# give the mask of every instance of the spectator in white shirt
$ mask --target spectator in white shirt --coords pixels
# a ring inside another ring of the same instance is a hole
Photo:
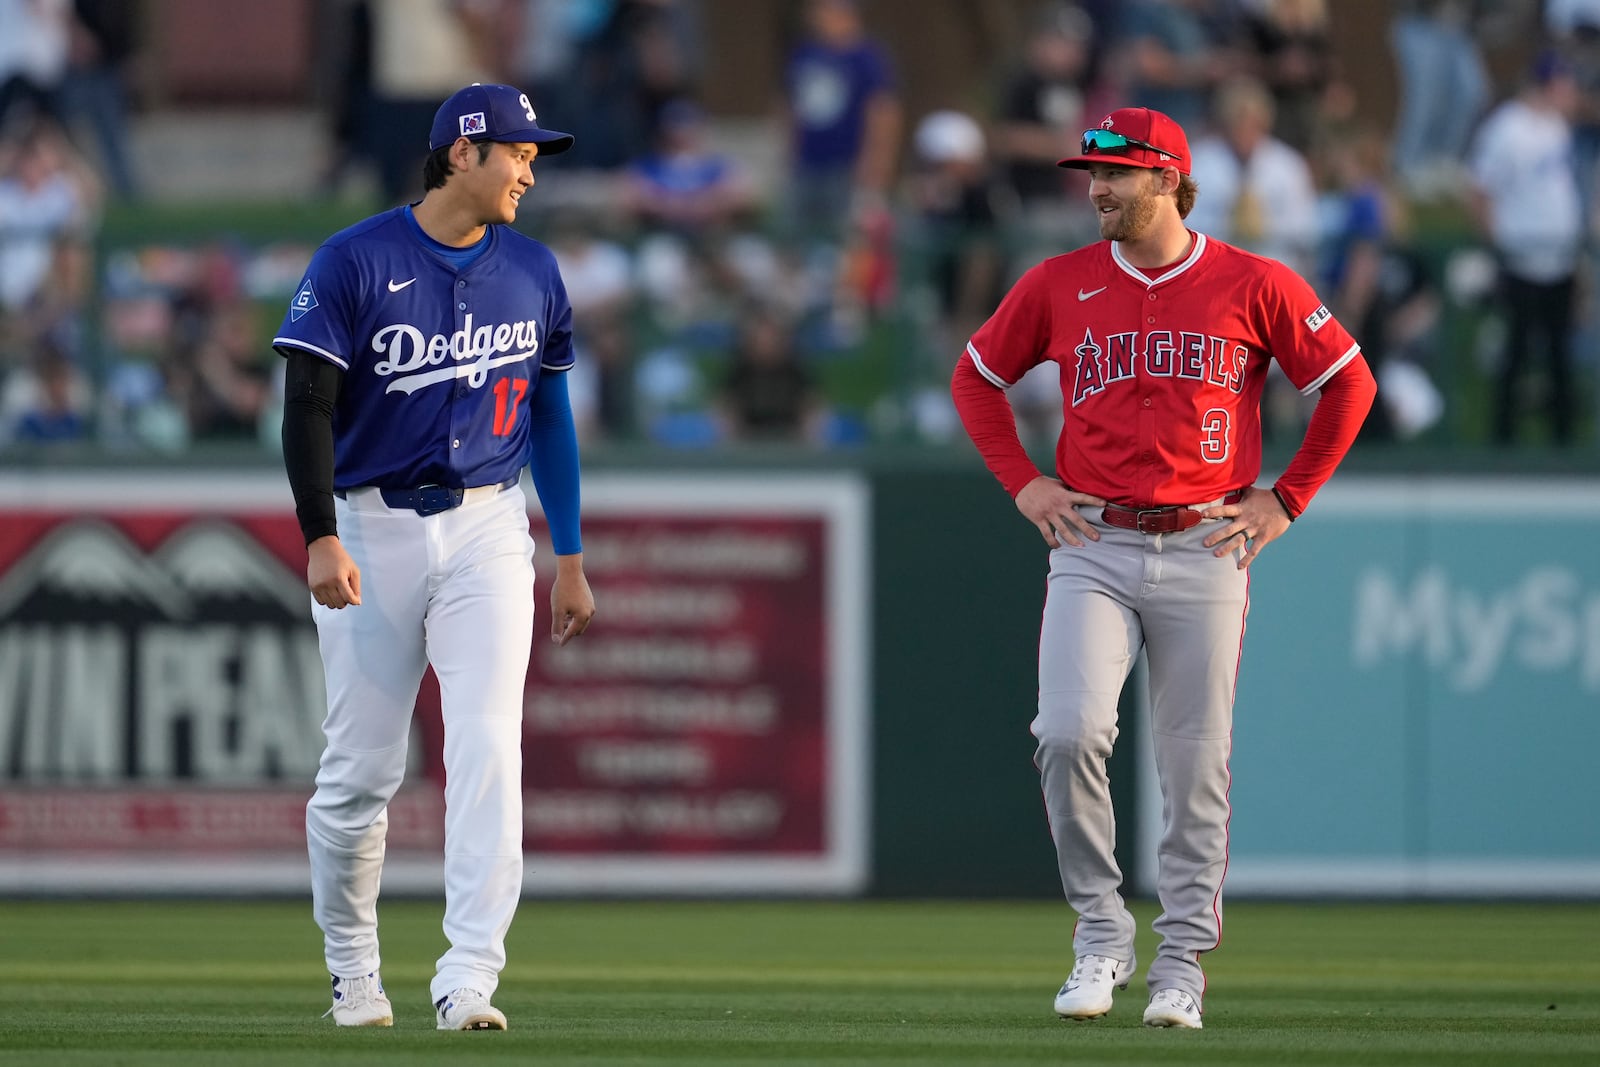
[[[1493,429],[1497,442],[1510,443],[1514,438],[1522,401],[1522,379],[1538,338],[1545,354],[1547,394],[1543,408],[1549,413],[1551,438],[1558,444],[1571,443],[1575,421],[1571,348],[1577,271],[1585,230],[1574,161],[1571,117],[1578,103],[1578,87],[1572,69],[1554,52],[1540,54],[1522,91],[1493,110],[1479,130],[1470,155],[1471,207],[1480,229],[1498,256],[1501,270],[1500,288],[1508,327]]]
[[[59,96],[67,66],[72,15],[72,0],[0,0],[0,127],[8,126],[19,109],[27,117],[46,115],[58,121],[62,119]]]
[[[1318,197],[1308,163],[1298,151],[1271,135],[1276,111],[1270,92],[1254,78],[1237,78],[1220,88],[1215,105],[1217,132],[1198,139],[1193,146],[1192,172],[1205,191],[1186,221],[1190,228],[1259,254],[1282,261],[1301,274],[1310,276],[1319,233]]]
[[[88,231],[100,201],[100,185],[52,122],[40,120],[15,141],[0,142],[0,311],[14,312],[30,302],[49,273],[58,237]]]

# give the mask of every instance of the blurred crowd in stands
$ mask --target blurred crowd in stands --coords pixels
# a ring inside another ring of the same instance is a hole
[[[547,125],[577,133],[575,150],[545,168],[518,224],[556,250],[575,309],[574,404],[586,439],[685,448],[768,442],[838,448],[875,441],[946,441],[959,432],[944,386],[967,337],[1026,266],[1097,238],[1083,174],[1054,166],[1111,107],[1132,102],[1166,111],[1189,130],[1200,191],[1190,227],[1289,263],[1311,281],[1361,342],[1382,386],[1366,436],[1386,442],[1425,436],[1448,415],[1450,376],[1467,361],[1488,381],[1485,440],[1567,444],[1592,437],[1591,311],[1600,153],[1600,0],[1395,0],[1387,29],[1396,85],[1389,122],[1371,123],[1333,45],[1334,0],[1040,0],[981,90],[921,114],[908,111],[899,74],[915,45],[873,35],[872,0],[795,0],[782,66],[772,71],[771,165],[703,103],[705,10],[699,0],[324,0],[318,6],[329,154],[306,174],[306,195],[336,199],[366,188],[360,215],[419,196],[423,131],[442,97],[470,80],[500,80],[526,87]],[[216,441],[276,444],[281,365],[265,344],[320,233],[265,244],[230,240],[109,245],[97,236],[103,212],[145,195],[127,138],[143,6],[131,0],[0,0],[0,449],[74,443],[177,454]],[[1061,418],[1051,368],[1040,368],[1010,393],[1027,435],[1049,441]],[[1473,226],[1471,248],[1442,261],[1419,235],[1418,214]],[[1296,440],[1307,402],[1279,380],[1268,395],[1268,434]],[[1445,305],[1491,308],[1468,352],[1441,339]],[[1490,57],[1517,54],[1517,77],[1492,78]]]

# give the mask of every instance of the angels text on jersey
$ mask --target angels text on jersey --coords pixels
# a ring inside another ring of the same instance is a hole
[[[1176,333],[1169,330],[1119,332],[1097,339],[1092,328],[1086,328],[1081,343],[1076,346],[1070,402],[1074,407],[1112,387],[1144,377],[1170,378],[1188,380],[1222,389],[1236,395],[1242,393],[1249,350],[1243,343],[1227,338],[1186,331]]]

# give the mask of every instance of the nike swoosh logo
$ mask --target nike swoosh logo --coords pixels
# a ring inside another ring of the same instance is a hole
[[[388,291],[392,293],[399,292],[415,282],[416,278],[413,278],[403,282],[397,283],[391,279],[388,283]]]
[[[1087,300],[1104,291],[1107,287],[1103,286],[1094,290],[1090,291],[1079,290],[1078,299],[1081,302]]]

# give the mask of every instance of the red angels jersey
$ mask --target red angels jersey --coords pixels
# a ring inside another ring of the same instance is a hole
[[[1057,474],[1069,488],[1128,505],[1161,506],[1203,503],[1255,482],[1261,467],[1260,403],[1271,359],[1301,392],[1309,395],[1358,355],[1359,347],[1300,276],[1282,264],[1196,233],[1193,249],[1186,259],[1153,278],[1126,261],[1117,242],[1104,241],[1042,262],[1026,272],[968,344],[966,354],[989,382],[1006,390],[1039,362],[1054,361],[1059,367],[1065,421],[1056,449]]]

